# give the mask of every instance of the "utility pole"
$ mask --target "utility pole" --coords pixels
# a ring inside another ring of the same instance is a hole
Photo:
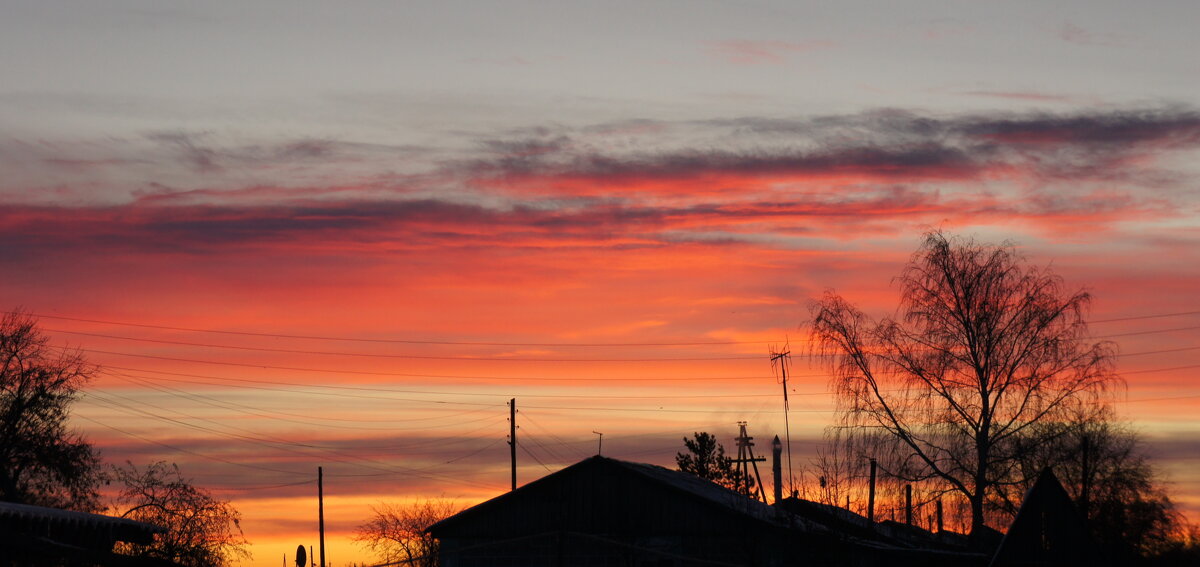
[[[870,466],[869,488],[868,505],[868,520],[874,529],[875,513],[876,478],[877,461],[872,457],[869,462]]]
[[[1082,466],[1082,485],[1080,497],[1080,507],[1085,521],[1090,519],[1090,500],[1091,478],[1090,447],[1089,438],[1086,431],[1085,431],[1081,440]]]
[[[943,532],[943,507],[941,498],[939,497],[936,501],[936,519],[937,533],[940,534]]]
[[[753,437],[749,436],[746,429],[747,422],[739,421],[740,434],[736,439],[738,446],[738,458],[733,461],[737,464],[739,474],[740,492],[745,495],[765,502],[766,498],[757,466],[757,462],[766,461],[764,457],[755,457],[753,453]],[[751,478],[757,481],[753,491],[750,487],[749,483]],[[753,467],[753,477],[749,476],[751,467]]]
[[[598,435],[599,437],[598,447],[598,451],[597,455],[599,456],[602,455],[602,445],[603,433],[601,432],[596,431],[592,430],[593,433]]]
[[[784,350],[777,352],[772,347],[770,354],[773,369],[777,367],[780,369],[780,374],[783,391],[786,445],[788,465],[788,480],[789,486],[795,486],[794,475],[792,465],[791,445],[790,434],[790,427],[788,415],[789,408],[788,391],[787,380],[788,382],[788,363],[790,355],[790,350],[785,342]]]
[[[905,521],[906,525],[911,526],[913,525],[913,515],[912,492],[912,484],[905,484]]]
[[[511,463],[511,490],[515,491],[517,487],[517,464],[516,455],[517,441],[516,432],[517,428],[515,420],[516,412],[515,398],[511,398],[509,403],[510,409],[510,428],[509,439]]]
[[[323,507],[323,471],[322,467],[318,467],[318,485],[319,507],[319,534],[320,556],[320,567],[325,567],[325,529]]]

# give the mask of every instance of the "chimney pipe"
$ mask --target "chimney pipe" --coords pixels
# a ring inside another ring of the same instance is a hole
[[[782,448],[782,444],[777,434],[772,443],[772,468],[774,484],[774,501],[777,505],[782,499],[782,466],[781,462]]]

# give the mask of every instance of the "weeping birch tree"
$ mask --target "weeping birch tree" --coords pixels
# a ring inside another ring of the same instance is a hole
[[[1069,420],[1083,404],[1099,403],[1117,380],[1114,371],[1114,349],[1111,343],[1089,341],[1085,316],[1091,297],[1084,291],[1068,291],[1060,278],[1047,269],[1028,266],[1010,245],[986,245],[932,231],[896,280],[901,293],[895,318],[871,319],[847,300],[831,292],[812,304],[814,353],[828,358],[837,400],[839,438],[852,456],[877,458],[885,473],[906,482],[932,482],[945,492],[956,493],[969,503],[972,535],[984,527],[988,503],[1037,472],[1021,469],[1021,449],[1035,432],[1061,430],[1038,425]]]

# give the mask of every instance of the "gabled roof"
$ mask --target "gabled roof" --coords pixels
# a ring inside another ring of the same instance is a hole
[[[1014,520],[991,561],[991,567],[1026,565],[1055,566],[1080,565],[1093,564],[1090,560],[1095,558],[1095,546],[1089,534],[1083,517],[1076,509],[1070,497],[1057,478],[1050,469],[1045,469],[1027,493]]]
[[[596,456],[591,459],[603,459],[623,468],[674,489],[705,500],[720,507],[770,523],[777,523],[778,513],[774,508],[766,504],[689,473],[681,472],[650,464],[630,462]]]
[[[457,523],[463,518],[481,513],[519,501],[525,493],[530,493],[563,477],[581,473],[590,469],[601,469],[606,474],[624,474],[633,475],[678,495],[725,511],[729,513],[777,526],[804,527],[819,531],[821,527],[783,513],[766,504],[743,495],[691,474],[672,470],[656,465],[624,461],[596,455],[589,458],[468,509],[429,527],[427,531],[437,532]]]

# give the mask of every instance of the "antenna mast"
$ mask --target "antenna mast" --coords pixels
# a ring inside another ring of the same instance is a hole
[[[780,372],[780,382],[783,388],[783,398],[785,425],[785,432],[788,466],[789,487],[794,487],[795,483],[792,465],[791,444],[790,435],[788,388],[787,382],[788,378],[788,365],[790,358],[790,350],[786,341],[783,350],[778,352],[772,347],[770,351],[770,357],[773,371],[778,368]]]

